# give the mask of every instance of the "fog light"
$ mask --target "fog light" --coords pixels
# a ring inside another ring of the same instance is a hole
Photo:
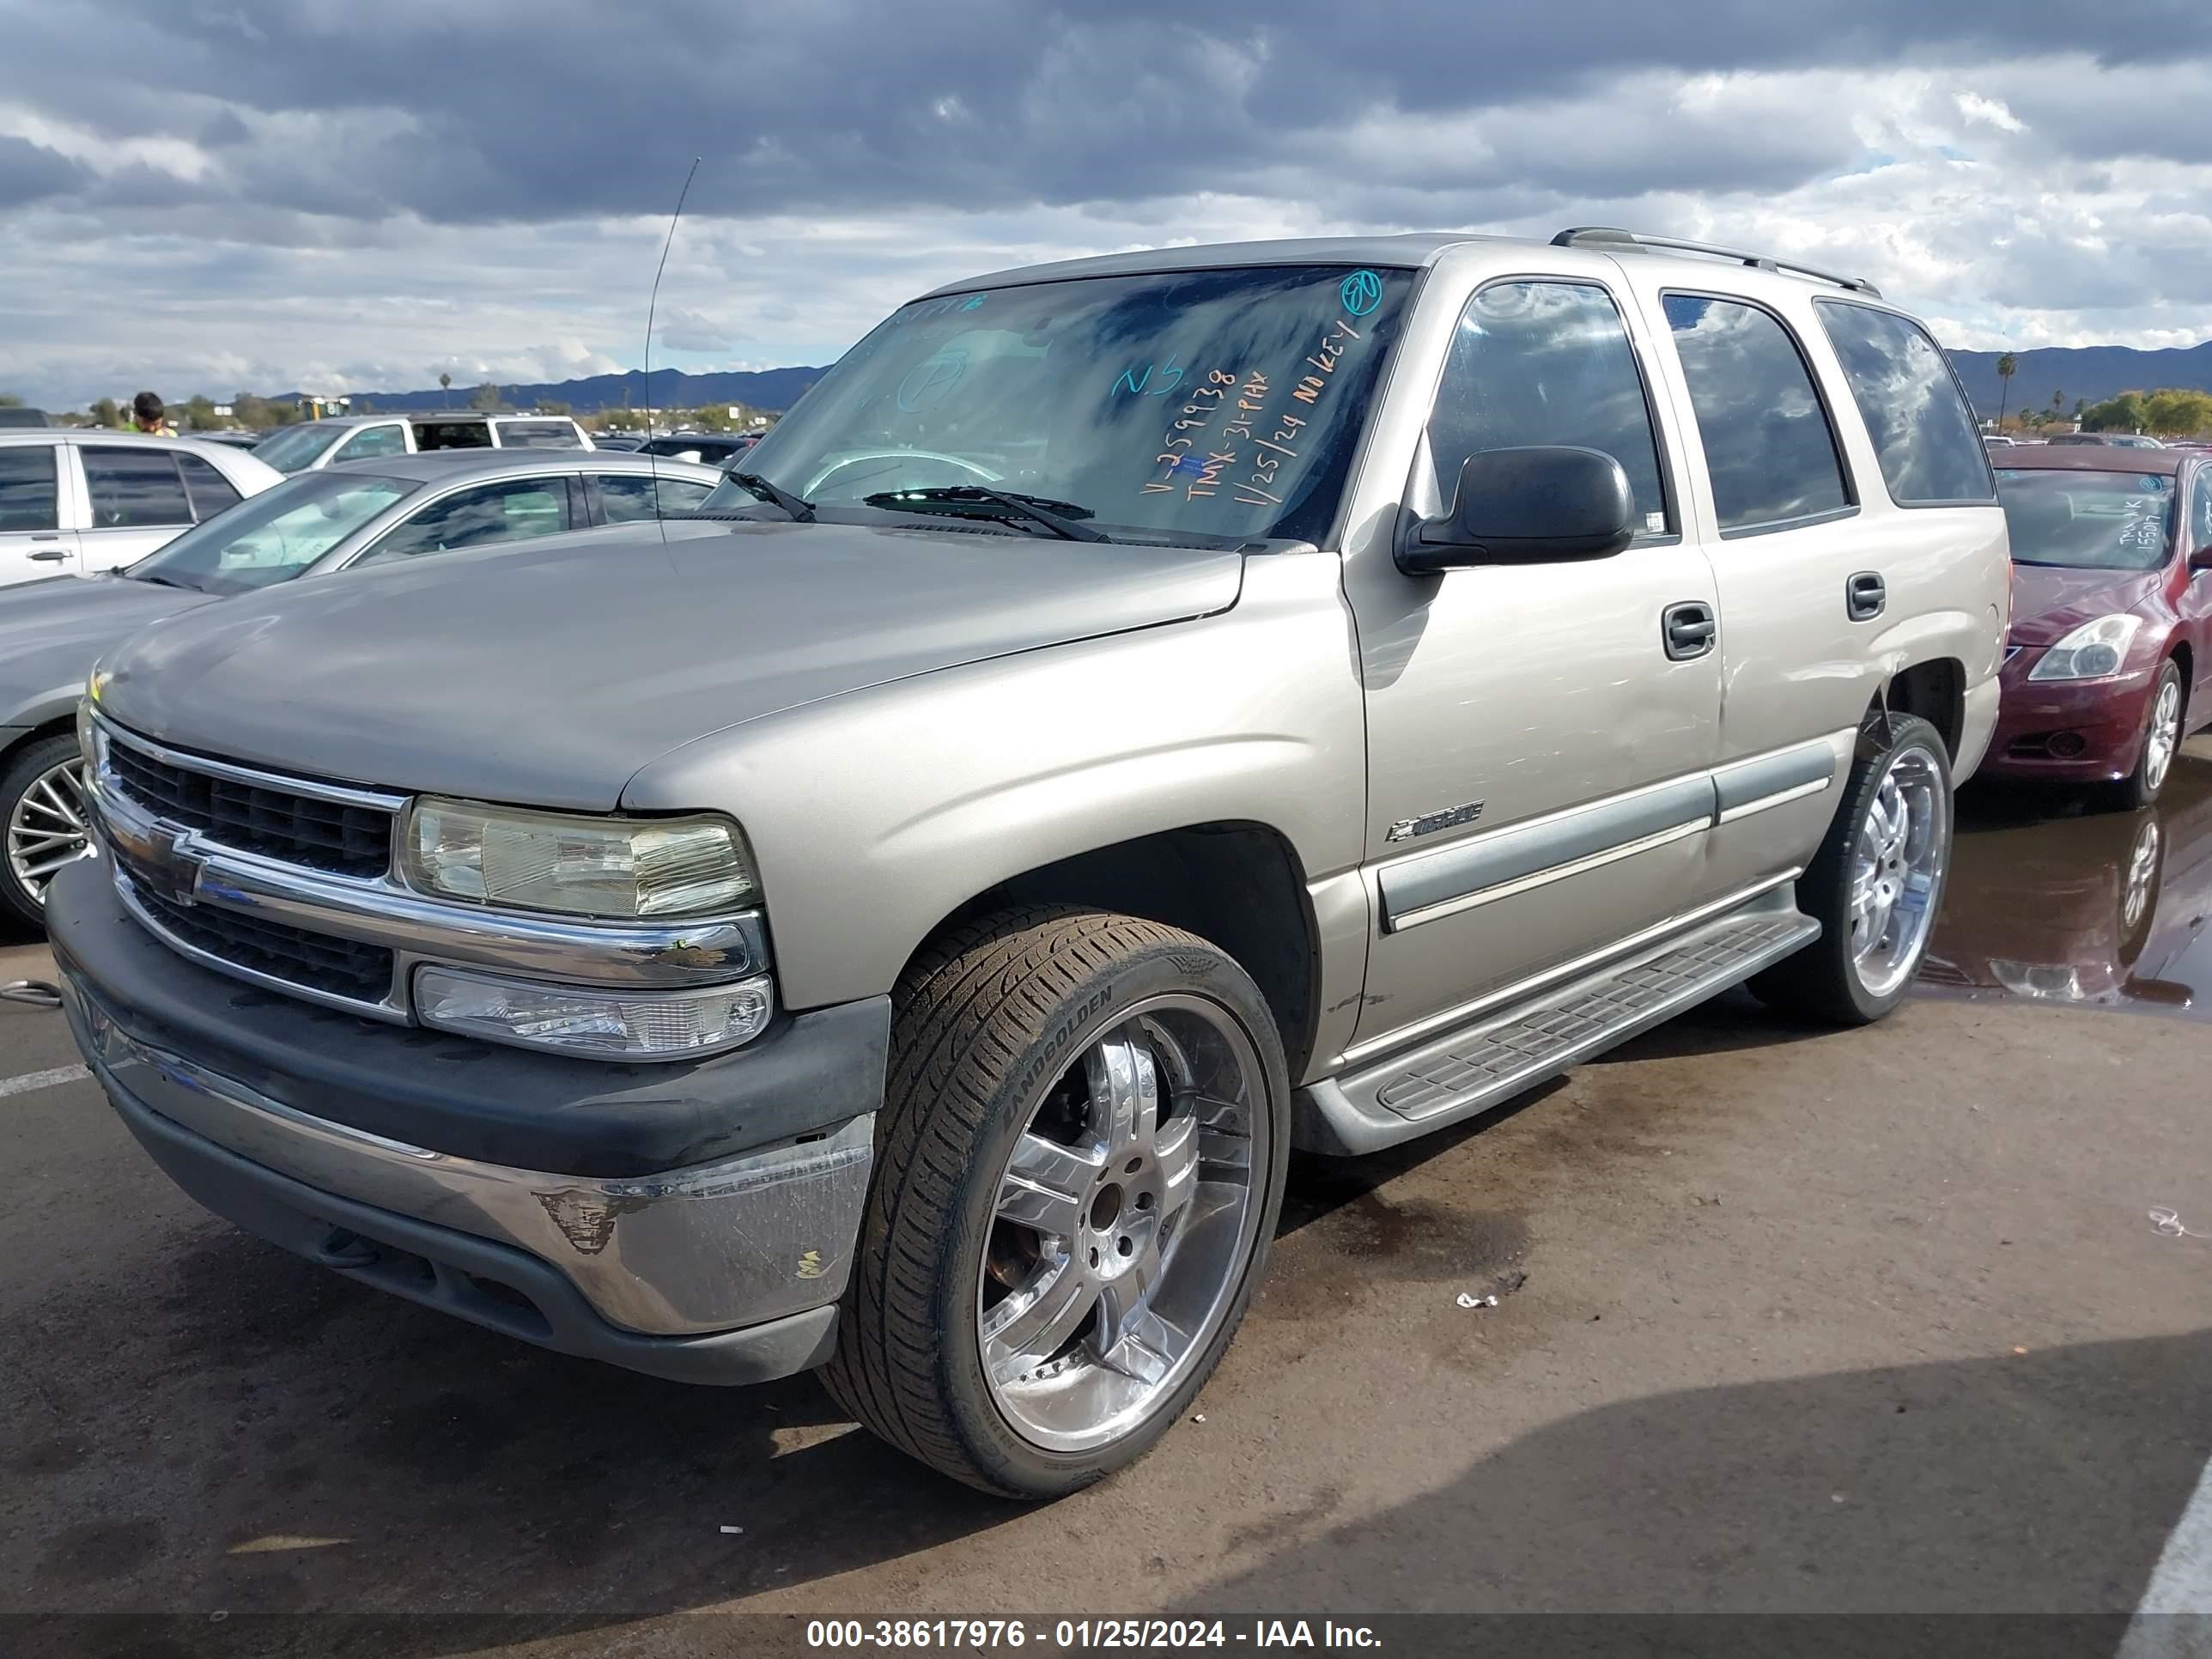
[[[424,967],[415,976],[415,1006],[418,1017],[429,1026],[519,1046],[611,1060],[648,1060],[695,1057],[738,1046],[761,1034],[775,1012],[772,982],[767,976],[694,990],[614,993],[496,978],[445,968]]]
[[[2047,741],[2047,750],[2054,757],[2060,759],[2070,759],[2080,756],[2086,749],[2086,739],[2077,732],[2061,732],[2051,735]]]

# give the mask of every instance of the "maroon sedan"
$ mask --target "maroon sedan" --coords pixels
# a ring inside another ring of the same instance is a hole
[[[2157,797],[2184,734],[2212,719],[2212,454],[2179,450],[2021,447],[1993,458],[2008,525],[2014,567],[2013,618],[2002,681],[2001,714],[1982,775],[2112,785],[2121,805],[2140,807]]]

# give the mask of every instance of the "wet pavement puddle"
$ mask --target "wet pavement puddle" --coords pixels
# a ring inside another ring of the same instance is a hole
[[[1990,998],[2212,1019],[2212,738],[2198,738],[2184,749],[2155,805],[2135,813],[2114,810],[2094,793],[1972,784],[1960,793],[1954,861],[1917,988],[1922,994],[1978,1000]]]

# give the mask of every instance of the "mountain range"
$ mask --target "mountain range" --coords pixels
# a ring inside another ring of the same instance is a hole
[[[499,383],[499,390],[507,404],[526,410],[541,400],[565,403],[580,415],[628,406],[690,409],[736,404],[777,413],[787,409],[827,368],[803,366],[756,371],[737,371],[690,374],[679,370],[655,368],[651,376],[651,398],[647,398],[644,374],[635,370],[551,383]],[[456,382],[450,391],[439,387],[399,392],[357,392],[353,395],[387,410],[431,410],[466,407],[477,387]],[[303,393],[278,393],[274,401],[296,401]]]
[[[2035,349],[2016,352],[2017,369],[2008,396],[2002,393],[1995,351],[1948,351],[1979,415],[1994,418],[2002,400],[2008,411],[2048,407],[2055,392],[2069,412],[2077,400],[2094,404],[2128,390],[2181,387],[2212,392],[2212,339],[2191,347],[2145,349],[2118,346]],[[827,368],[803,366],[763,370],[698,374],[667,369],[653,373],[651,403],[661,408],[691,408],[738,404],[778,413],[788,408]],[[507,404],[526,410],[541,400],[565,403],[580,414],[647,404],[645,376],[639,371],[549,383],[502,384],[500,389]],[[382,407],[436,409],[447,404],[449,393],[436,388],[363,394]],[[449,398],[453,407],[465,406],[475,388],[455,386]]]
[[[2016,370],[2007,398],[1996,371],[1997,352],[1953,350],[1948,352],[1979,416],[1994,419],[2002,404],[2008,414],[2034,408],[2050,409],[2054,392],[2060,395],[2062,410],[2070,413],[2077,400],[2092,404],[2130,390],[2180,388],[2212,392],[2212,339],[2191,347],[2144,349],[2118,346],[2033,349],[2016,352]]]

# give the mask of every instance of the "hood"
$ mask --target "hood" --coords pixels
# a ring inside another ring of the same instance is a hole
[[[27,724],[52,717],[43,707],[58,691],[75,698],[99,657],[146,623],[209,604],[210,595],[114,576],[62,576],[0,589],[0,725]]]
[[[102,708],[124,725],[180,748],[367,785],[586,811],[611,811],[633,774],[668,750],[740,722],[909,675],[1224,611],[1237,601],[1243,558],[1235,552],[1066,542],[990,532],[735,521],[664,544],[649,526],[622,541],[555,539],[460,552],[349,574],[343,581],[294,583],[157,623],[106,660]]]
[[[2050,645],[2081,624],[2110,614],[2133,611],[2149,618],[2160,614],[2159,596],[2162,593],[2167,573],[2164,568],[2148,571],[2114,571],[2014,564],[2013,620],[2009,638],[2013,644],[2028,646]]]

